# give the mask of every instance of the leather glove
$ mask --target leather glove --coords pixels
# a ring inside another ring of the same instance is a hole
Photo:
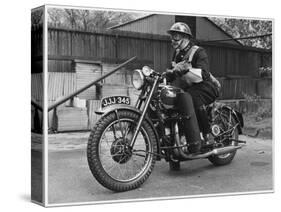
[[[176,76],[173,70],[171,69],[167,69],[165,73],[166,80],[169,82],[171,82],[175,80]]]
[[[176,76],[180,77],[187,73],[190,70],[188,69],[192,66],[188,63],[189,62],[184,61],[180,62],[174,65],[173,71]]]

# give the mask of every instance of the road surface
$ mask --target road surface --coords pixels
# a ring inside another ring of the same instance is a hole
[[[273,189],[273,184],[272,141],[269,139],[260,139],[243,136],[239,138],[247,141],[247,145],[238,151],[232,163],[226,166],[218,167],[213,166],[208,160],[204,159],[185,162],[181,162],[181,170],[172,172],[165,160],[157,161],[154,169],[151,175],[145,183],[138,189],[126,192],[120,193],[113,192],[100,185],[93,177],[88,167],[86,155],[86,144],[89,133],[69,133],[67,134],[55,134],[49,136],[49,156],[48,177],[49,183],[48,187],[49,191],[49,203],[70,203],[100,201],[124,200],[133,199],[139,200],[143,199],[177,197],[200,195],[210,195],[223,193],[252,192],[269,191]]]

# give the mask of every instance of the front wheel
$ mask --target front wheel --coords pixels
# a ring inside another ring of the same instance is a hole
[[[112,112],[102,117],[97,123],[91,132],[88,142],[87,153],[88,163],[91,171],[96,180],[105,187],[111,190],[120,192],[134,189],[139,187],[148,178],[152,171],[155,163],[156,157],[154,153],[156,153],[156,137],[149,123],[145,119],[143,122],[137,137],[133,149],[129,145],[130,141],[140,116],[136,113],[128,110],[122,110],[124,111]]]

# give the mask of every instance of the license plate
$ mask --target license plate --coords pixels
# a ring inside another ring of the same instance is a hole
[[[111,105],[117,104],[121,104],[130,105],[130,97],[124,96],[109,96],[111,97],[106,97],[102,99],[101,103],[101,107],[103,108]]]

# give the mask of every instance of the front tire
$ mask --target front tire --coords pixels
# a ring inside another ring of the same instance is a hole
[[[156,147],[156,137],[149,123],[145,119],[143,122],[139,132],[133,149],[129,148],[128,144],[130,140],[127,136],[128,129],[132,129],[136,126],[140,116],[135,112],[127,110],[120,110],[117,112],[112,112],[102,117],[96,124],[91,132],[88,142],[87,151],[88,164],[93,175],[100,184],[109,189],[114,191],[121,192],[135,189],[142,185],[152,172],[156,158]]]

